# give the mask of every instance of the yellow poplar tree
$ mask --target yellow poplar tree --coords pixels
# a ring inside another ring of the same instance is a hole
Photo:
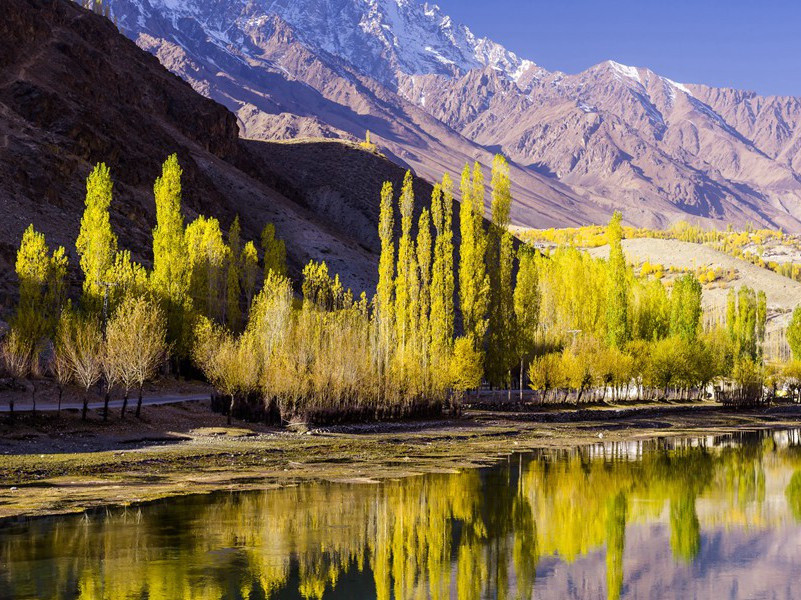
[[[166,308],[169,341],[174,344],[174,353],[179,357],[188,356],[188,335],[191,331],[191,324],[186,322],[189,281],[189,265],[184,234],[184,221],[181,212],[182,189],[181,184],[182,171],[176,154],[172,154],[163,165],[162,175],[155,181],[154,190],[157,224],[153,232],[153,269],[151,275],[151,288],[162,301]]]
[[[81,221],[80,232],[76,242],[76,248],[80,257],[80,265],[84,275],[83,289],[85,301],[90,309],[99,309],[104,295],[104,277],[108,269],[112,266],[117,249],[117,239],[111,228],[109,209],[112,198],[112,184],[109,168],[101,162],[93,170],[86,182],[85,208]]]
[[[403,350],[409,341],[413,319],[412,310],[413,293],[412,288],[414,282],[413,267],[413,244],[411,235],[414,205],[413,179],[410,171],[407,171],[402,187],[400,201],[401,227],[401,235],[398,248],[397,271],[395,286],[395,308],[397,340]]]
[[[626,265],[622,245],[623,230],[621,213],[616,210],[609,224],[607,232],[610,248],[609,265],[609,296],[607,302],[607,339],[610,346],[616,348],[621,348],[630,338],[630,330],[628,318],[629,288]]]
[[[480,166],[476,164],[472,180],[469,164],[463,171],[461,185],[460,229],[461,237],[459,271],[459,296],[465,335],[470,336],[477,349],[481,347],[487,326],[486,314],[488,307],[489,281],[486,271],[485,259],[486,251],[486,235],[483,228],[483,204],[484,186]]]
[[[255,244],[250,240],[245,245],[242,252],[242,259],[241,280],[242,290],[245,296],[246,306],[249,313],[255,293],[259,277],[259,270],[258,255]]]
[[[394,324],[394,305],[393,301],[395,266],[393,188],[391,183],[385,182],[382,188],[381,195],[379,225],[379,235],[381,243],[381,250],[379,262],[379,273],[377,289],[377,307],[380,342],[382,346],[380,350],[383,366],[387,366],[386,362],[388,358]]]
[[[51,256],[44,235],[38,232],[30,225],[24,232],[16,259],[15,268],[19,285],[19,304],[12,323],[17,333],[30,343],[36,345],[43,337],[54,334],[60,310],[64,300],[64,295],[67,260],[64,248],[60,246]]]
[[[130,251],[122,250],[115,255],[113,263],[106,272],[105,280],[111,283],[109,303],[109,309],[112,313],[117,306],[124,298],[141,296],[146,293],[148,284],[146,268],[132,260]]]
[[[511,186],[508,163],[502,155],[495,155],[492,166],[492,197],[491,210],[492,222],[488,238],[487,261],[490,279],[489,335],[487,361],[487,372],[489,377],[495,384],[508,383],[508,372],[514,357],[513,334],[515,329],[513,303],[513,283],[512,279],[514,256],[513,240],[508,230],[510,219],[511,195]]]
[[[228,236],[228,262],[227,266],[226,303],[226,319],[229,329],[236,331],[240,329],[241,325],[240,294],[241,295],[240,281],[241,249],[241,229],[238,214],[229,229]]]
[[[423,208],[418,223],[418,230],[416,246],[417,254],[417,262],[419,273],[419,299],[418,306],[419,318],[417,330],[421,333],[420,342],[422,355],[426,360],[430,355],[430,348],[431,342],[430,335],[431,279],[432,257],[431,218],[428,208]]]
[[[191,296],[196,306],[204,315],[221,323],[224,322],[224,312],[226,301],[226,273],[225,269],[229,259],[230,251],[226,245],[217,219],[200,216],[187,227],[185,237],[187,244],[187,257],[190,268],[190,284]]]
[[[437,359],[446,357],[452,345],[454,332],[454,294],[455,290],[453,233],[452,224],[453,196],[453,186],[451,178],[446,173],[441,184],[436,185],[432,194],[432,220],[436,235],[434,245],[431,288],[431,315],[430,319],[432,351]]]
[[[265,281],[271,271],[277,276],[286,276],[288,271],[287,266],[286,249],[285,242],[276,236],[276,230],[274,224],[269,223],[264,226],[261,236],[261,240],[264,257],[264,273]]]

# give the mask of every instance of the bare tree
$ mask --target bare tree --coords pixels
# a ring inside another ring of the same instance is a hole
[[[196,342],[193,351],[194,359],[213,386],[222,394],[229,398],[227,421],[230,426],[235,407],[237,396],[250,394],[258,388],[259,374],[256,346],[252,335],[246,334],[236,337],[206,319],[202,319],[196,329]]]
[[[108,324],[106,334],[106,363],[107,377],[111,377],[122,385],[124,393],[121,417],[125,418],[130,390],[135,386],[138,390],[138,398],[136,416],[140,417],[144,384],[155,376],[159,367],[165,361],[168,350],[166,339],[166,320],[162,311],[158,305],[142,297],[130,297],[125,299],[115,312]]]
[[[30,373],[31,369],[32,357],[34,353],[33,344],[22,336],[12,327],[0,347],[0,351],[5,367],[12,379],[12,384],[27,377]],[[9,396],[9,406],[11,415],[13,416],[14,410],[14,397],[13,394]]]
[[[107,343],[104,347],[102,355],[102,378],[105,384],[104,399],[104,407],[103,420],[107,422],[112,389],[120,380],[120,372],[119,365],[112,359],[108,350]]]
[[[67,325],[68,333],[65,337],[64,351],[72,369],[74,379],[84,390],[82,413],[82,419],[86,420],[88,408],[89,391],[101,378],[103,371],[103,358],[104,344],[100,324],[93,318],[81,318],[75,315],[65,317],[70,321]]]
[[[56,382],[58,387],[58,414],[60,414],[62,403],[64,388],[74,381],[74,372],[72,367],[72,363],[66,349],[69,343],[70,329],[70,325],[69,318],[66,313],[62,313],[56,333],[56,338],[53,347],[53,353],[49,363],[49,370]]]

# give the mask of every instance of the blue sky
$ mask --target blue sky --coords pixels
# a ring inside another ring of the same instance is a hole
[[[784,94],[801,96],[801,1],[797,0],[605,0],[434,0],[448,15],[470,27],[477,35],[490,37],[547,69],[575,73],[607,59],[635,66],[647,66],[660,74],[684,83],[702,83],[753,90],[763,94]]]

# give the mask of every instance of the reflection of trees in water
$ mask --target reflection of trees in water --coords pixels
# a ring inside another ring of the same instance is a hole
[[[797,521],[801,522],[801,470],[797,470],[793,475],[785,493],[791,513]]]
[[[721,450],[684,446],[641,453],[641,460],[627,460],[627,453],[578,451],[515,459],[497,469],[411,478],[372,486],[312,484],[259,493],[178,499],[134,511],[93,517],[36,521],[0,532],[0,598],[69,599],[251,599],[281,597],[321,598],[326,590],[339,587],[346,576],[352,597],[376,597],[380,600],[416,598],[475,600],[488,597],[524,599],[532,596],[539,557],[555,555],[568,562],[605,546],[608,598],[620,598],[624,583],[623,560],[627,522],[659,520],[667,504],[672,554],[679,560],[692,560],[700,550],[700,525],[695,502],[700,495],[714,499],[720,514],[738,524],[742,504],[765,501],[765,457],[800,466],[800,456],[763,443]],[[786,490],[787,501],[794,515],[801,520],[801,471],[797,471]]]
[[[670,498],[670,544],[674,557],[690,562],[695,558],[700,550],[700,525],[695,506],[697,498],[689,493]]]
[[[627,501],[625,493],[621,491],[607,500],[606,542],[607,599],[616,600],[620,598],[623,584],[623,559],[625,544],[625,535],[627,512]]]

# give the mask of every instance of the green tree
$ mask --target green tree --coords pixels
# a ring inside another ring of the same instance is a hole
[[[146,269],[132,259],[130,251],[124,250],[116,253],[113,263],[106,272],[105,279],[110,285],[109,290],[109,311],[113,311],[123,299],[132,296],[140,296],[146,294],[148,289],[148,275]]]
[[[85,208],[81,222],[80,232],[76,242],[76,248],[80,258],[80,265],[84,275],[83,289],[84,299],[91,310],[99,310],[102,304],[105,288],[104,276],[112,265],[117,251],[117,239],[111,228],[109,208],[112,200],[112,184],[109,167],[100,162],[86,180],[86,189]]]
[[[425,207],[421,213],[418,224],[418,231],[416,243],[417,266],[419,273],[419,293],[418,310],[419,314],[418,329],[420,337],[421,348],[423,357],[427,360],[430,355],[431,346],[430,327],[431,289],[432,265],[432,252],[431,219],[429,210]]]
[[[258,255],[255,244],[250,240],[244,246],[242,253],[242,259],[241,284],[245,299],[246,306],[249,313],[256,290],[257,285],[260,277],[259,268]]]
[[[51,255],[43,234],[36,232],[31,224],[24,232],[17,255],[15,266],[19,287],[19,300],[12,324],[19,334],[24,337],[37,348],[43,338],[54,334],[58,316],[64,301],[64,295],[67,260],[64,248],[60,247]]]
[[[184,221],[181,211],[182,192],[181,181],[182,172],[177,155],[173,153],[163,164],[162,174],[156,181],[154,187],[157,223],[153,233],[153,269],[151,275],[151,288],[160,299],[165,307],[168,329],[168,338],[177,357],[182,358],[189,354],[189,337],[191,325],[188,321],[188,300],[190,272],[184,228]]]
[[[241,295],[240,278],[242,257],[241,242],[241,229],[238,214],[229,228],[228,237],[228,251],[226,293],[226,321],[231,331],[238,331],[241,326],[241,318],[240,299]]]
[[[455,340],[453,353],[450,367],[451,381],[452,388],[457,391],[464,392],[468,390],[477,388],[480,384],[483,373],[482,365],[483,359],[482,353],[475,347],[474,341],[466,337],[460,337]]]
[[[285,242],[281,239],[277,237],[275,226],[271,223],[267,223],[262,231],[261,238],[262,249],[264,254],[264,275],[265,280],[271,271],[280,276],[286,276],[288,272],[287,263],[287,255]]]
[[[691,342],[696,339],[700,328],[700,322],[703,311],[702,306],[702,287],[695,275],[689,273],[676,280],[673,285],[670,298],[670,334]]]
[[[479,349],[482,345],[487,326],[488,299],[490,282],[486,270],[485,260],[487,243],[483,223],[483,206],[484,186],[480,166],[476,163],[472,178],[469,166],[464,169],[461,182],[460,231],[461,237],[459,271],[459,294],[464,332]]]
[[[391,183],[385,182],[381,191],[379,226],[379,234],[381,245],[376,302],[380,350],[379,348],[380,360],[382,369],[387,369],[392,335],[394,328],[394,303],[395,255],[394,232],[393,188]]]
[[[743,286],[737,292],[730,290],[727,302],[727,319],[726,328],[735,349],[735,356],[739,358],[747,358],[752,361],[761,362],[765,328],[766,314],[766,305],[764,295],[758,295],[753,289]]]
[[[453,201],[453,186],[451,178],[446,174],[443,178],[442,184],[435,186],[432,196],[432,220],[435,231],[434,254],[432,269],[431,294],[431,329],[432,351],[437,358],[446,355],[452,346],[454,331],[454,297],[455,291],[453,231],[452,219]]]
[[[186,227],[185,239],[187,246],[187,261],[190,267],[190,294],[195,308],[204,315],[220,323],[225,323],[225,310],[227,302],[227,267],[230,261],[230,250],[225,243],[219,223],[217,219],[200,216]]]
[[[793,311],[791,320],[786,331],[786,335],[788,343],[792,352],[793,358],[797,361],[801,361],[801,306],[797,306]]]
[[[610,248],[609,263],[609,294],[607,304],[607,341],[611,347],[620,348],[630,339],[629,321],[628,317],[629,293],[628,275],[622,245],[623,230],[621,213],[616,211],[613,216],[607,228],[607,235]]]
[[[540,295],[537,271],[537,264],[535,251],[528,246],[522,244],[518,253],[518,271],[513,296],[517,340],[516,347],[520,361],[520,394],[522,403],[524,371],[525,360],[535,349],[537,331],[539,325]]]
[[[513,301],[513,284],[514,252],[513,239],[508,230],[510,218],[511,194],[511,186],[508,163],[502,155],[495,155],[492,166],[492,200],[491,207],[492,223],[489,231],[487,253],[487,263],[490,283],[489,332],[487,359],[487,373],[490,380],[497,385],[504,383],[510,386],[509,371],[516,358],[516,351],[514,347],[515,317]]]
[[[413,324],[415,320],[413,312],[416,308],[414,301],[418,291],[413,289],[417,279],[412,236],[412,230],[414,206],[413,178],[411,172],[407,171],[405,175],[400,197],[401,235],[399,242],[395,286],[395,300],[396,334],[400,348],[404,350],[409,342],[413,331]]]

